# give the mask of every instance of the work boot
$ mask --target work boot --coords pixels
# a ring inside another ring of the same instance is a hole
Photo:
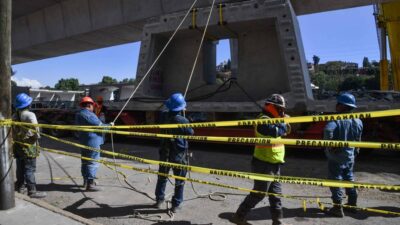
[[[165,201],[163,200],[157,200],[155,204],[154,205],[155,208],[159,209],[163,209],[164,207],[164,205]]]
[[[35,192],[28,192],[28,196],[31,198],[45,198],[47,195],[47,193],[45,192],[33,191]]]
[[[174,213],[176,213],[182,210],[182,207],[180,206],[172,206],[171,211]]]
[[[236,213],[230,218],[229,217],[229,221],[232,223],[239,225],[250,225],[252,224],[248,223],[244,216],[241,216]]]
[[[15,187],[15,191],[16,191],[21,194],[26,194],[27,192],[27,188],[25,184],[21,184],[23,185],[16,185]]]
[[[31,198],[43,198],[47,196],[46,192],[41,192],[37,191],[36,186],[34,184],[31,184],[27,185],[28,192],[28,196]]]
[[[93,179],[89,179],[88,178],[87,183],[86,191],[93,192],[100,191],[101,189],[97,187],[96,188],[96,184]]]
[[[324,214],[325,213],[332,216],[337,217],[343,218],[344,216],[343,208],[342,206],[338,206],[336,205],[331,208],[324,210]]]
[[[344,205],[347,206],[345,205],[349,206],[353,206],[351,207],[343,207],[343,210],[346,212],[354,214],[357,214],[358,210],[357,208],[352,208],[357,206],[356,205],[352,205],[348,203],[349,204]]]
[[[85,190],[87,187],[87,183],[88,183],[87,179],[84,179],[83,182],[83,186],[82,186]]]
[[[272,225],[292,225],[290,224],[284,223],[282,222],[283,216],[283,211],[282,209],[278,210],[274,209],[269,210],[271,211]]]

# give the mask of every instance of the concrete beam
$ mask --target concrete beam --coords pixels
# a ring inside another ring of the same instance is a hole
[[[172,0],[50,0],[39,0],[35,1],[25,0],[13,0],[15,12],[12,29],[13,64],[25,62],[77,52],[131,42],[139,41],[144,24],[156,20],[164,15],[184,11],[190,7],[192,1]],[[294,11],[298,15],[359,6],[380,2],[386,2],[391,0],[291,0]],[[211,4],[211,0],[198,0],[196,7],[206,7]],[[280,2],[281,0],[260,0],[254,3],[254,9],[259,5],[270,2]],[[249,0],[221,0],[226,3],[249,2]],[[73,43],[77,45],[68,45],[69,49],[62,45],[66,43]],[[49,50],[49,45],[55,48]]]

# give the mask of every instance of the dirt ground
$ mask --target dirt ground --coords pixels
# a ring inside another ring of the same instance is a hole
[[[43,152],[38,161],[37,175],[38,189],[48,192],[48,196],[43,200],[53,205],[73,213],[100,223],[113,225],[132,224],[144,225],[151,224],[203,225],[208,224],[232,224],[226,219],[230,218],[247,193],[194,183],[194,187],[197,192],[206,196],[214,192],[227,192],[225,201],[220,198],[216,201],[206,197],[198,197],[194,192],[190,183],[186,183],[183,210],[174,215],[172,222],[166,211],[152,208],[156,180],[156,176],[123,169],[119,169],[127,175],[129,181],[136,189],[148,194],[148,196],[134,191],[127,187],[122,179],[118,180],[115,172],[104,166],[100,166],[98,173],[100,192],[84,192],[82,188],[82,179],[80,175],[80,160],[66,156]],[[321,212],[316,204],[307,204],[304,212],[303,202],[290,199],[283,199],[285,223],[294,224],[400,224],[400,217],[396,217],[363,211],[355,215],[349,214],[343,219],[328,217]],[[191,150],[195,153],[190,164],[198,166],[231,170],[250,171],[250,164],[252,148],[248,146],[203,144],[193,144]],[[368,153],[362,152],[356,163],[356,181],[363,182],[392,184],[396,185],[400,183],[400,152],[392,152],[375,151]],[[305,177],[325,178],[327,173],[326,159],[320,150],[310,149],[287,149],[286,164],[282,168],[282,175]],[[361,189],[359,193],[359,206],[400,212],[400,193]],[[115,145],[116,150],[144,158],[153,159],[158,159],[157,140],[145,141],[134,139],[118,139]],[[288,195],[310,199],[319,197],[321,201],[330,202],[330,192],[328,188],[288,184],[283,184],[283,192]],[[252,181],[219,176],[191,173],[192,178],[205,180],[248,188],[252,188]],[[271,223],[268,207],[268,200],[264,199],[248,216],[249,222],[254,225]],[[49,140],[42,139],[41,146],[78,153],[79,149]],[[117,159],[118,162],[143,168],[150,166],[135,162]],[[168,184],[167,189],[170,198],[173,191],[172,185]],[[106,144],[103,149],[111,149],[110,144]],[[156,165],[149,167],[153,169],[157,169]]]

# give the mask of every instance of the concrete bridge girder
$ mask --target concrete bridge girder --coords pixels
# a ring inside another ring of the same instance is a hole
[[[144,24],[163,15],[188,9],[192,2],[188,0],[70,0],[13,0],[13,24],[12,28],[13,58],[13,64],[15,64],[88,50],[111,46],[140,40],[142,28]],[[363,5],[376,3],[376,0],[292,0],[293,7],[297,15]],[[211,0],[199,0],[197,7],[205,7],[211,4]],[[247,0],[222,0],[222,2],[242,2]],[[256,3],[271,2],[275,0],[260,0]],[[392,0],[379,0],[379,2],[386,2]]]
[[[218,25],[218,14],[213,14],[206,35],[220,39],[230,38],[237,42],[237,55],[232,55],[232,58],[237,58],[237,83],[242,87],[240,88],[234,84],[226,91],[204,99],[200,102],[190,102],[187,110],[196,111],[216,111],[215,105],[209,102],[216,102],[220,111],[243,111],[243,104],[249,105],[249,111],[256,112],[260,110],[243,92],[242,88],[257,101],[261,101],[271,93],[283,93],[286,97],[290,98],[289,107],[304,110],[307,106],[307,102],[312,100],[311,87],[296,17],[289,1],[282,0],[278,1],[260,3],[255,0],[246,2],[228,4],[223,9],[224,17],[231,32]],[[191,21],[189,20],[184,23],[183,28],[172,42],[153,70],[143,84],[138,95],[166,98],[173,92],[184,92],[194,60],[201,37],[201,32],[189,28]],[[144,75],[168,39],[183,17],[185,13],[177,13],[161,17],[158,21],[145,25],[143,32],[137,75],[139,79]],[[207,83],[207,77],[214,75],[208,67],[215,67],[215,51],[206,49],[201,52],[188,93],[187,99],[194,99],[212,92],[218,88],[220,84]],[[203,30],[210,8],[198,10],[197,19],[197,25]],[[208,39],[208,44],[214,41]],[[214,59],[210,64],[210,58]],[[140,105],[135,104],[139,109]]]

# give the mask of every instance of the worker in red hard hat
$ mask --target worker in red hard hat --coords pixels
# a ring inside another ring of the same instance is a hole
[[[76,114],[75,119],[75,124],[85,126],[107,126],[95,115],[94,111],[96,104],[91,97],[83,97],[80,102],[81,110]],[[99,166],[99,163],[94,161],[82,159],[81,173],[84,179],[84,186],[87,191],[99,191],[100,189],[96,188],[94,180],[96,177],[97,170]],[[103,136],[101,133],[87,132],[79,132],[79,140],[82,145],[88,146],[93,148],[100,149],[100,147],[104,142]],[[82,157],[92,158],[92,159],[96,160],[100,159],[100,152],[98,152],[86,149],[81,149],[81,153]]]
[[[97,96],[96,99],[96,103],[97,103],[94,110],[95,113],[102,122],[105,123],[106,121],[105,117],[107,109],[103,104],[103,97],[101,96]]]
[[[283,144],[265,144],[263,145],[256,145],[254,151],[252,162],[252,172],[277,176],[280,176],[280,166],[284,163],[285,147]],[[284,224],[282,221],[283,215],[282,205],[280,197],[278,195],[282,194],[281,184],[278,182],[274,182],[254,180],[254,186],[253,190],[271,193],[273,195],[269,195],[270,211],[273,225]],[[258,117],[258,119],[280,118],[289,116],[285,114],[286,102],[283,96],[278,94],[273,94],[267,99],[266,99],[262,113]],[[247,224],[246,216],[250,211],[253,208],[264,199],[265,195],[251,192],[240,205],[236,212],[230,220],[232,223],[239,224]],[[277,123],[277,124],[255,125],[255,136],[259,138],[275,138],[279,139],[283,136],[286,136],[290,131],[290,125],[285,123]]]
[[[335,180],[342,180],[352,182],[354,182],[354,176],[353,172],[356,154],[357,156],[359,148],[349,147],[334,147],[332,148],[326,148],[325,153],[328,160],[328,179]],[[327,140],[354,141],[360,141],[361,139],[363,128],[363,122],[359,119],[345,119],[341,120],[337,120],[328,122],[324,129],[324,139]],[[331,208],[325,210],[325,213],[337,217],[344,217],[343,209],[351,213],[356,213],[357,199],[358,195],[355,188],[346,188],[346,194],[348,197],[346,205],[354,207],[353,208],[347,207],[343,208],[342,201],[345,197],[345,195],[342,188],[336,188],[332,187],[330,188],[332,195],[332,200],[335,205]],[[337,98],[336,111],[339,113],[350,113],[357,107],[355,97],[349,93],[342,93]]]

